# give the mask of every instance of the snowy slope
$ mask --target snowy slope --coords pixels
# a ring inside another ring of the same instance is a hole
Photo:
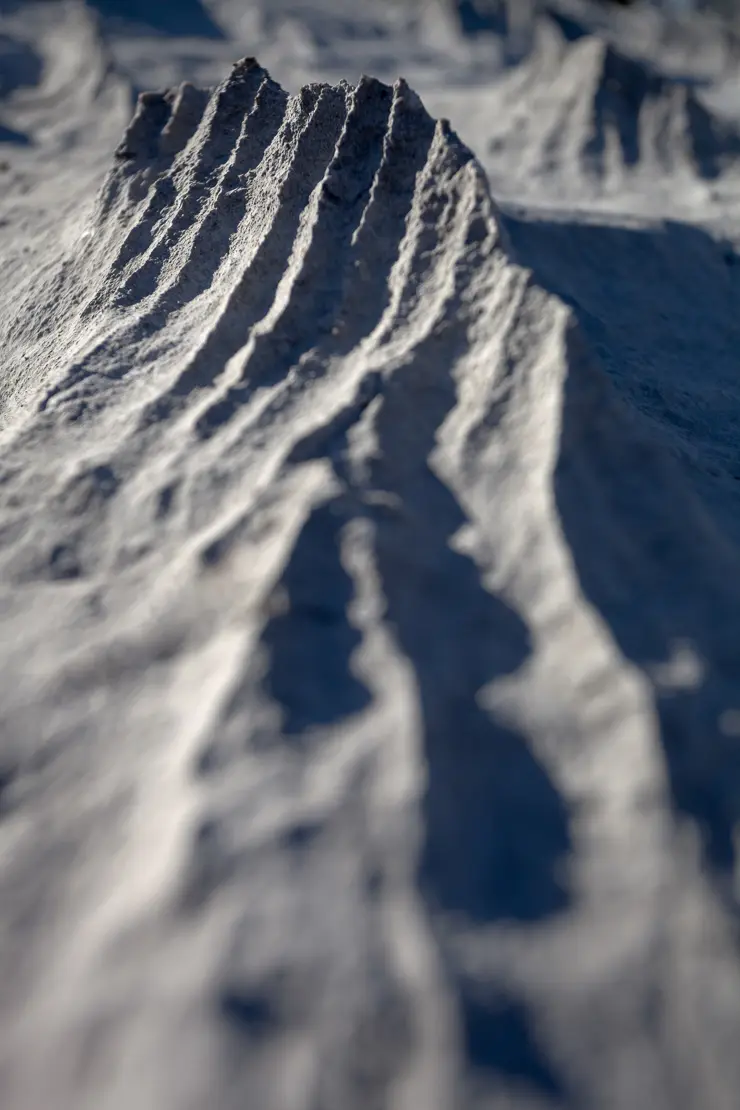
[[[469,35],[451,9],[296,4],[191,6],[41,3],[2,8],[5,188],[0,204],[0,614],[0,1105],[9,1110],[115,1110],[576,1109],[734,1110],[739,1083],[740,973],[736,950],[740,703],[736,195],[738,129],[726,85],[675,71],[656,24],[638,52],[620,19],[595,34],[592,10],[544,16],[517,62],[496,27]],[[404,80],[387,81],[397,66],[415,74],[436,120]],[[722,52],[708,30],[705,60]]]

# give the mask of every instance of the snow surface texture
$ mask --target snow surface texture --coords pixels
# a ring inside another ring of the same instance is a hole
[[[0,1106],[21,1110],[736,1110],[740,1078],[740,963],[737,952],[740,693],[738,281],[733,237],[738,128],[656,56],[649,62],[569,16],[543,16],[522,59],[483,81],[480,49],[445,14],[423,48],[444,27],[465,71],[478,150],[509,200],[529,187],[559,201],[550,211],[495,204],[482,163],[403,81],[312,82],[291,95],[249,58],[213,90],[189,84],[140,96],[129,126],[129,94],[153,56],[166,73],[220,66],[246,8],[185,4],[187,65],[163,4],[155,28],[128,27],[124,4],[8,6],[1,43],[6,188],[0,204],[0,542],[2,634],[0,784]],[[328,47],[300,65],[331,71],[341,5],[294,8]],[[421,66],[422,46],[395,8],[384,27]]]

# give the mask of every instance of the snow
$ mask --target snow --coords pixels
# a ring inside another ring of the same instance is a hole
[[[738,281],[740,131],[732,34],[699,17],[563,3],[512,29],[431,0],[365,5],[335,0],[150,4],[40,0],[0,9],[0,684],[0,1105],[8,1110],[377,1110],[636,1110],[735,1110],[739,1085],[740,975],[736,947],[740,681]]]

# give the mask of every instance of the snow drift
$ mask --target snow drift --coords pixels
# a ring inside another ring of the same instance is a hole
[[[496,94],[498,112],[488,112],[489,147],[487,157],[493,173],[516,178],[525,194],[547,186],[551,196],[616,195],[635,188],[655,197],[661,182],[694,181],[710,184],[737,167],[740,139],[736,121],[721,118],[704,100],[710,82],[693,75],[665,72],[648,57],[633,56],[608,38],[592,33],[586,25],[553,11],[536,21],[528,55],[501,78]]]
[[[406,84],[310,85],[291,97],[250,59],[216,89],[143,94],[86,226],[61,227],[48,266],[6,315],[0,473],[2,660],[0,1092],[8,1110],[301,1108],[602,1107],[733,1107],[739,1082],[740,979],[733,939],[737,759],[736,556],[676,459],[648,438],[643,416],[618,397],[572,309],[519,261],[537,230],[519,228],[516,254],[478,163],[445,122],[434,122]]]

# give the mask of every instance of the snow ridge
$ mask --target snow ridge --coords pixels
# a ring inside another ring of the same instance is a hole
[[[591,1107],[677,1107],[732,1106],[739,1083],[740,985],[732,938],[735,800],[721,773],[735,758],[722,728],[739,680],[731,642],[740,612],[734,560],[673,462],[645,439],[591,352],[571,310],[514,259],[483,170],[445,122],[434,122],[405,82],[311,85],[290,97],[250,58],[215,89],[143,94],[83,232],[66,238],[37,291],[41,327],[10,319],[5,359],[11,381],[0,444],[0,562],[4,627],[0,833],[9,847],[0,870],[0,1090],[8,1110],[91,1108],[309,1110]]]

